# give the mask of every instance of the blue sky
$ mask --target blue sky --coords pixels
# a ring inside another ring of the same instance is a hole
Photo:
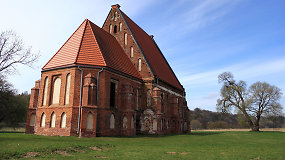
[[[262,0],[258,1],[250,0],[175,0],[146,0],[142,1],[126,0],[116,1],[112,0],[104,1],[93,0],[71,1],[58,1],[54,0],[46,1],[32,0],[28,1],[14,0],[0,2],[0,31],[13,30],[19,34],[27,45],[31,45],[36,53],[40,51],[41,56],[34,68],[18,66],[18,74],[8,76],[9,80],[19,92],[28,91],[34,86],[34,82],[40,78],[41,67],[49,60],[83,21],[87,18],[99,26],[103,24],[112,4],[120,4],[123,11],[149,34],[153,34],[154,38],[180,81],[186,90],[189,109],[200,108],[215,111],[216,103],[221,85],[218,83],[217,76],[221,73],[227,71],[232,72],[237,80],[244,80],[250,85],[257,81],[265,81],[277,86],[285,92],[285,0]],[[280,102],[285,108],[285,94]]]

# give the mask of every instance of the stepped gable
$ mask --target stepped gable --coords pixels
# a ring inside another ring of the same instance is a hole
[[[86,19],[72,35],[64,44],[59,50],[48,62],[42,69],[44,70],[55,69],[61,67],[71,66],[76,65],[80,65],[98,67],[106,67],[126,74],[136,78],[141,79],[141,75],[134,66],[120,45],[117,41],[116,38],[93,23],[87,19]]]
[[[134,22],[123,12],[120,10],[124,18],[134,37],[142,51],[156,77],[157,77],[162,80],[177,88],[178,89],[183,90],[183,88],[170,66],[163,55],[155,42],[152,38],[152,36],[150,36]]]

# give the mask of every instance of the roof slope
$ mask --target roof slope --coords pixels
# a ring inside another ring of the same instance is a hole
[[[105,67],[124,73],[133,77],[141,79],[141,75],[134,66],[120,45],[117,41],[116,38],[93,23],[87,19],[86,19],[72,35],[64,44],[59,50],[48,62],[43,68],[43,70],[53,69],[61,67],[76,65],[81,65]]]
[[[141,49],[142,49],[143,53],[156,77],[166,82],[179,89],[183,90],[183,88],[176,76],[158,47],[153,39],[143,30],[124,13],[124,12],[120,11],[122,14],[134,37],[138,44]]]

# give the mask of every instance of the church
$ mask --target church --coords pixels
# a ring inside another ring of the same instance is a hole
[[[124,12],[120,10],[120,5],[116,4],[111,9],[102,27],[99,27],[86,18],[83,22],[57,52],[43,67],[41,73],[41,79],[35,82],[35,86],[31,90],[30,104],[28,109],[26,125],[26,133],[30,133],[39,135],[92,137],[101,136],[134,136],[140,134],[177,134],[190,132],[189,110],[187,106],[185,90],[181,84],[157,45],[152,35],[149,35],[127,16]]]

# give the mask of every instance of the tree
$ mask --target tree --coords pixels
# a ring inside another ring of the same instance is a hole
[[[277,87],[269,84],[265,82],[257,82],[253,84],[247,90],[246,82],[242,81],[236,82],[235,81],[232,74],[228,72],[224,72],[218,76],[219,83],[223,83],[221,90],[221,99],[217,99],[217,110],[224,112],[230,112],[233,107],[234,107],[241,111],[245,118],[252,131],[259,131],[259,124],[261,116],[266,113],[269,114],[278,114],[281,112],[282,108],[279,102],[282,94],[280,89]]]
[[[37,60],[38,60],[39,54],[35,54],[31,52],[31,47],[25,48],[22,39],[13,32],[11,31],[5,31],[0,34],[0,74],[9,73],[15,71],[16,71],[15,65],[17,64],[21,64],[25,65],[30,66]]]

